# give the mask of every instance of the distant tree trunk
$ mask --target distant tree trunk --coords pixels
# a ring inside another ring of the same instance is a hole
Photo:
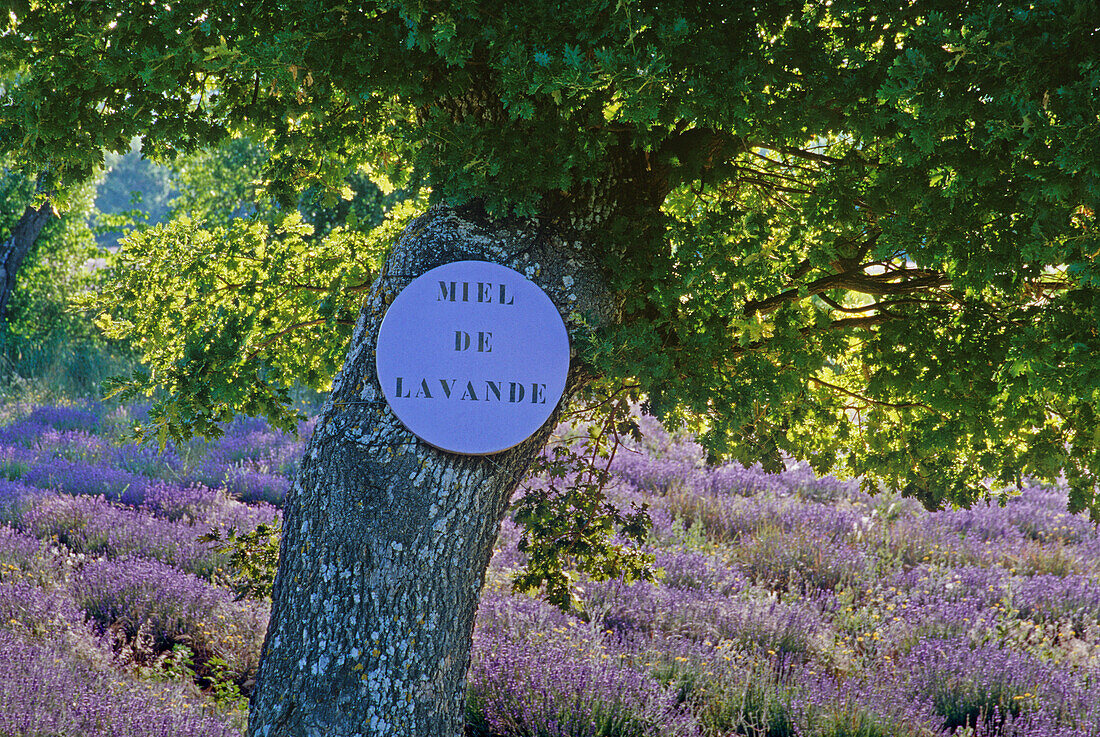
[[[4,321],[8,302],[14,288],[18,271],[24,259],[29,252],[52,213],[52,206],[47,202],[37,209],[28,206],[23,214],[12,229],[11,235],[7,240],[0,242],[0,325]]]
[[[249,734],[258,737],[349,737],[358,736],[454,737],[464,731],[465,687],[474,618],[489,559],[510,498],[553,428],[558,412],[534,436],[513,449],[487,457],[453,455],[430,448],[406,431],[388,408],[376,381],[374,345],[385,308],[408,282],[431,268],[457,260],[488,260],[530,274],[562,311],[584,314],[588,323],[610,320],[614,306],[597,267],[584,261],[577,243],[541,233],[536,222],[491,223],[466,211],[436,208],[410,224],[394,248],[361,313],[347,359],[306,450],[301,469],[286,504],[279,570],[273,590],[273,608],[250,712]],[[576,363],[570,369],[567,395],[585,381]]]

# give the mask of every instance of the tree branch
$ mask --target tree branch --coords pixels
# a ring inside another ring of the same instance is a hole
[[[270,336],[257,345],[253,351],[247,356],[246,361],[250,361],[256,358],[261,351],[279,339],[296,330],[302,328],[311,327],[327,323],[329,321],[323,317],[315,320],[296,323]],[[354,322],[337,320],[335,324],[348,325],[354,325]]]
[[[867,328],[877,326],[898,318],[899,316],[882,313],[874,315],[861,317],[845,318],[835,320],[824,326],[808,326],[801,329],[798,333],[803,337],[807,337],[828,332],[850,328]],[[733,347],[729,350],[729,354],[739,354],[763,348],[767,345],[767,340],[758,340],[747,344]]]
[[[868,311],[878,309],[879,304],[875,303],[865,306],[852,308],[844,307],[823,293],[816,295],[831,308],[846,313],[859,313]]]
[[[797,157],[829,164],[837,164],[841,163],[841,159],[821,154],[819,154],[795,147],[780,147],[776,149],[766,146],[760,147],[772,150],[777,150],[781,153]]]
[[[820,379],[816,377],[809,377],[809,381],[824,387],[841,393],[865,403],[879,406],[883,406],[895,409],[921,408],[942,416],[941,412],[923,403],[917,402],[895,403],[887,402],[866,397]]]
[[[944,286],[950,283],[946,276],[936,271],[924,269],[910,269],[881,275],[872,275],[851,271],[824,277],[800,288],[791,289],[763,300],[755,300],[747,302],[744,309],[745,316],[749,316],[773,312],[784,304],[835,289],[845,289],[860,293],[879,296],[908,294],[920,291]]]

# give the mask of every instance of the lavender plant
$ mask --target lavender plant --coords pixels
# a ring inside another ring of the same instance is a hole
[[[117,468],[80,461],[71,461],[57,456],[36,464],[23,475],[21,481],[27,485],[56,490],[75,495],[100,496],[129,505],[140,504],[151,483],[149,478]]]
[[[177,642],[201,642],[207,639],[218,611],[228,607],[233,600],[229,592],[169,565],[152,560],[126,557],[115,560],[103,559],[89,561],[82,568],[73,584],[73,595],[80,608],[103,629],[117,628],[130,638],[134,638],[143,626],[148,627],[157,647],[164,650]]]
[[[647,674],[616,662],[605,652],[594,658],[550,642],[542,643],[539,647],[482,630],[476,647],[478,654],[470,670],[471,705],[477,720],[488,734],[536,737],[598,737],[686,736],[696,732],[695,721],[690,712],[677,703],[676,697]]]
[[[470,735],[769,735],[830,736],[1100,737],[1100,534],[1084,516],[1066,514],[1065,488],[1028,484],[1007,492],[1003,503],[930,513],[894,495],[867,496],[855,482],[817,477],[799,465],[777,476],[737,465],[708,467],[699,445],[642,417],[643,437],[615,455],[604,492],[621,510],[648,504],[653,525],[636,549],[654,561],[660,577],[652,582],[574,580],[583,603],[569,614],[511,590],[510,582],[527,561],[519,528],[509,519],[502,526],[478,620],[471,674]],[[267,615],[263,585],[249,589],[260,598],[236,601],[236,594],[263,577],[235,574],[226,551],[198,540],[204,534],[260,542],[268,558],[277,543],[278,504],[302,443],[255,420],[236,420],[217,442],[184,444],[163,454],[121,440],[121,428],[135,412],[90,407],[33,409],[0,431],[0,521],[0,611],[0,677],[20,678],[37,700],[0,701],[0,734],[14,724],[98,735],[100,713],[117,719],[119,734],[225,734],[234,713],[254,674]],[[139,683],[130,696],[100,686],[102,677],[130,684],[128,671],[162,680],[151,703]],[[103,692],[78,710],[42,692],[61,683],[77,694]],[[202,691],[208,713],[203,717],[190,700]],[[53,712],[28,721],[31,708]],[[5,653],[27,661],[14,665],[3,660]]]
[[[0,734],[21,735],[79,735],[83,737],[239,737],[239,728],[230,720],[209,714],[201,705],[186,697],[180,688],[167,684],[153,688],[110,670],[100,671],[71,657],[70,653],[54,646],[29,644],[0,629]]]
[[[73,497],[55,494],[41,497],[21,516],[19,527],[41,539],[55,539],[75,551],[90,555],[111,557],[140,556],[161,561],[205,578],[212,578],[225,564],[225,557],[199,540],[205,529],[185,523],[160,519],[140,510],[121,506],[96,497]]]
[[[1073,672],[1058,668],[1025,653],[1019,653],[993,645],[975,646],[963,639],[953,638],[944,640],[929,639],[918,644],[899,662],[903,693],[912,697],[927,698],[947,729],[984,727],[987,731],[1003,729],[1005,720],[1031,713],[1044,713],[1050,721],[1065,725],[1074,725],[1084,732],[1100,730],[1100,690],[1092,679],[1081,680]]]

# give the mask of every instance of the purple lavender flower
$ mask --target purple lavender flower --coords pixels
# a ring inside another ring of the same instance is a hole
[[[40,458],[56,457],[71,460],[79,460],[93,463],[99,461],[111,447],[110,443],[99,437],[80,430],[59,431],[52,429],[46,429],[38,438],[34,446]]]
[[[276,479],[291,479],[296,471],[307,438],[312,431],[315,420],[300,423],[298,437],[288,433],[272,430],[265,420],[255,418],[239,417],[224,426],[225,435],[217,440],[208,442],[191,441],[185,454],[189,460],[181,474],[188,481],[214,487],[234,483],[247,497],[281,502],[286,483]]]
[[[990,714],[989,718],[981,721],[973,731],[973,737],[1097,737],[1100,733],[1100,724],[1094,720],[1083,719],[1064,722],[1054,715],[1042,709],[1015,713],[995,707]]]
[[[621,451],[616,457],[612,469],[617,475],[638,487],[654,494],[663,495],[676,491],[692,490],[701,475],[699,463],[689,463],[679,459],[656,459],[636,451]]]
[[[266,420],[262,418],[243,415],[238,415],[233,420],[226,424],[225,429],[226,436],[234,437],[245,436],[255,434],[269,434],[273,432]]]
[[[229,607],[233,595],[227,590],[213,585],[164,563],[140,558],[123,558],[115,560],[102,559],[86,562],[73,585],[73,595],[80,608],[102,628],[119,628],[132,639],[143,626],[148,627],[157,644],[163,648],[182,640],[191,642],[207,639],[202,630],[214,626],[213,619],[219,607]]]
[[[494,734],[543,735],[550,737],[592,737],[607,734],[672,737],[697,734],[697,725],[689,712],[678,705],[675,693],[663,687],[647,674],[615,662],[611,655],[599,651],[583,654],[550,641],[536,645],[480,629],[476,636],[469,681],[470,702],[475,722],[483,722]]]
[[[262,502],[245,504],[233,498],[223,489],[213,489],[197,484],[184,486],[163,483],[155,484],[146,495],[146,500],[142,509],[158,517],[173,521],[183,522],[205,532],[211,527],[232,528],[240,532],[250,531],[261,524],[271,525],[278,522],[281,514],[276,507]]]
[[[239,731],[228,723],[205,713],[202,707],[186,697],[180,687],[168,684],[156,686],[131,680],[116,672],[95,670],[92,666],[79,662],[58,646],[30,644],[0,630],[0,735],[79,735],[83,737],[239,737]]]
[[[50,432],[59,433],[78,431],[85,433],[95,433],[99,425],[99,407],[94,405],[81,406],[45,406],[36,408],[25,417],[0,429],[0,444],[31,447],[38,443],[42,436]]]
[[[159,519],[144,511],[125,508],[96,497],[73,497],[58,495],[42,497],[22,515],[18,527],[41,539],[56,538],[59,542],[80,553],[113,557],[136,555],[155,559],[209,579],[226,564],[226,556],[197,539],[210,529],[185,523]]]
[[[78,461],[71,461],[60,458],[53,458],[31,467],[22,477],[23,483],[45,489],[54,489],[75,495],[101,496],[130,505],[140,504],[151,483],[148,478],[115,468]]]
[[[663,571],[662,586],[674,589],[701,589],[718,592],[727,596],[735,592],[743,591],[751,582],[737,569],[727,565],[725,560],[720,556],[688,550],[656,550],[655,555],[656,568]]]
[[[726,596],[721,594],[691,589],[673,589],[643,582],[627,586],[615,581],[588,584],[585,588],[586,606],[593,617],[597,617],[603,629],[619,633],[664,634],[698,642],[730,640],[742,648],[793,654],[804,657],[813,653],[821,624],[818,614],[804,602],[783,602]]]
[[[890,737],[922,737],[942,733],[943,720],[934,710],[930,702],[917,698],[899,699],[896,690],[884,688],[881,682],[839,678],[832,675],[820,673],[796,672],[791,689],[793,696],[789,706],[794,732],[800,735],[860,735]]]
[[[1037,484],[1031,484],[1021,490],[1020,496],[1010,498],[1005,508],[1006,516],[1021,533],[1031,539],[1045,542],[1050,541],[1071,543],[1095,542],[1098,538],[1098,525],[1090,520],[1087,513],[1070,514],[1067,510],[1068,496],[1066,487]]]
[[[33,505],[34,500],[47,493],[20,483],[0,478],[0,522],[13,523],[20,519],[23,513]]]
[[[27,448],[20,446],[8,446],[0,445],[0,481],[19,481],[26,473],[35,461],[35,454]]]
[[[41,639],[62,638],[68,633],[83,630],[84,617],[67,590],[60,588],[44,588],[27,575],[13,576],[10,571],[0,576],[0,632],[7,630]]]
[[[505,517],[502,522],[494,550],[491,566],[495,570],[512,569],[522,566],[526,558],[518,549],[518,544],[522,531],[511,517]]]
[[[754,496],[762,492],[772,489],[776,486],[776,476],[765,473],[760,466],[746,467],[738,463],[730,463],[714,469],[709,473],[709,492],[714,495],[727,495]]]
[[[984,551],[976,551],[974,545],[968,545],[955,530],[939,523],[939,513],[923,513],[901,518],[884,530],[886,551],[902,566],[913,566],[925,563],[935,563],[943,565],[964,565],[979,564],[983,561]]]
[[[173,445],[169,444],[163,450],[148,444],[129,443],[113,447],[104,455],[104,463],[131,473],[154,478],[164,479],[177,477],[182,467],[182,460]]]
[[[1090,724],[1093,730],[1100,728],[1100,690],[1070,670],[1042,661],[1034,656],[989,645],[974,646],[960,637],[942,640],[928,639],[920,642],[897,663],[902,693],[912,698],[927,699],[948,729],[981,725],[988,729],[1010,716],[1014,719],[1029,713],[1045,713],[1047,720],[1063,724]]]
[[[1090,624],[1094,625],[1100,624],[1100,581],[1092,577],[1078,575],[1068,576],[1041,575],[1023,578],[1015,585],[1011,603],[1019,612],[1019,616],[1040,621],[1069,619],[1080,632]]]
[[[0,525],[0,578],[4,573],[4,565],[10,566],[14,569],[26,567],[40,549],[41,543],[35,538],[6,525]]]
[[[766,527],[741,541],[735,554],[741,570],[751,580],[770,589],[779,591],[794,590],[806,592],[850,587],[866,574],[869,563],[862,549],[846,540],[840,535],[828,531],[828,520],[824,521],[825,530],[816,530],[811,526],[815,523],[808,518],[806,526],[788,532]]]
[[[186,478],[190,481],[213,487],[222,485],[244,502],[261,501],[281,505],[290,486],[292,475],[296,471],[298,459],[303,449],[301,444],[285,434],[253,432],[241,435],[228,435],[207,447],[206,454],[186,472]]]
[[[980,610],[1004,602],[1008,595],[1011,576],[1001,568],[974,566],[962,566],[948,567],[921,565],[911,569],[897,572],[884,581],[884,585],[896,594],[891,598],[906,597],[906,601],[944,601],[954,603],[971,602]]]
[[[1013,524],[1004,508],[987,504],[977,504],[970,509],[948,510],[937,512],[934,516],[936,523],[954,531],[962,538],[976,539],[980,541],[991,540],[1007,540],[1013,542],[1021,541],[1024,537],[1017,526]]]
[[[261,502],[281,506],[290,487],[291,482],[288,478],[271,473],[250,469],[246,466],[238,465],[232,465],[225,472],[225,488],[235,497],[244,503]]]
[[[25,419],[4,427],[0,427],[0,445],[31,448],[36,445],[40,437],[51,429],[48,425],[38,422],[33,422]]]
[[[190,484],[183,486],[166,483],[159,483],[151,486],[146,494],[142,508],[159,517],[172,521],[184,521],[190,524],[205,523],[214,518],[215,510],[226,505],[229,501],[224,491],[207,487],[200,484]]]
[[[77,430],[92,433],[98,429],[103,406],[93,403],[80,405],[66,406],[43,406],[34,410],[23,422],[45,425],[61,432]]]

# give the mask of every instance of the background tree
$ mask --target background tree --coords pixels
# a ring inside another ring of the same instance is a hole
[[[569,389],[596,385],[699,432],[714,453],[779,468],[785,454],[918,495],[926,504],[967,503],[1025,475],[1069,479],[1072,508],[1098,513],[1100,379],[1095,213],[1100,185],[1097,41],[1100,13],[1094,3],[768,3],[763,6],[675,2],[392,2],[364,4],[267,2],[166,5],[17,3],[0,38],[0,59],[26,78],[0,106],[0,138],[25,161],[48,168],[57,187],[89,175],[103,154],[142,134],[150,152],[167,157],[243,134],[270,150],[264,188],[285,204],[309,186],[337,197],[355,170],[388,187],[422,175],[439,207],[413,222],[379,268],[365,246],[336,234],[332,251],[310,254],[299,224],[252,230],[243,223],[228,240],[183,222],[136,242],[124,289],[102,301],[107,311],[132,310],[115,330],[143,336],[150,371],[131,386],[168,389],[156,417],[165,436],[210,431],[234,409],[267,412],[285,423],[286,341],[297,331],[338,324],[366,298],[347,357],[290,498],[270,630],[251,716],[254,734],[457,734],[470,621],[497,523],[544,435],[488,460],[448,456],[415,443],[380,402],[369,356],[384,305],[413,275],[454,258],[484,258],[528,268],[568,317],[579,353]],[[599,508],[597,486],[536,501],[526,519],[564,518],[561,508]],[[285,328],[263,322],[255,306],[289,298],[300,306]],[[274,253],[299,261],[312,278],[279,285]],[[192,243],[224,244],[220,258],[185,261]],[[553,527],[559,552],[584,531]],[[161,290],[155,306],[132,287],[144,279]],[[225,290],[223,268],[243,276]]]
[[[99,277],[94,268],[106,255],[97,246],[88,220],[93,209],[91,185],[80,187],[66,194],[65,211],[56,214],[53,200],[36,200],[34,179],[7,170],[0,178],[0,267],[4,289],[0,299],[0,380],[6,387],[13,382],[42,391],[51,383],[79,395],[98,394],[100,382],[123,365],[118,356],[102,339],[89,316],[73,309],[71,301],[91,287]]]
[[[34,247],[42,230],[53,214],[52,207],[47,201],[36,205],[23,205],[29,198],[10,196],[22,188],[18,186],[18,177],[14,177],[16,186],[5,186],[5,200],[15,199],[19,203],[15,207],[21,211],[14,219],[10,219],[0,242],[0,322],[4,319],[8,303],[14,290],[18,274],[23,262]],[[11,184],[10,180],[4,184]]]
[[[271,153],[262,145],[246,138],[236,138],[177,160],[172,165],[173,185],[179,189],[170,206],[173,214],[200,220],[206,225],[228,225],[233,219],[246,218],[274,223],[289,212],[296,210],[314,229],[314,237],[322,238],[340,226],[358,232],[367,233],[382,222],[384,212],[409,195],[403,191],[383,193],[364,173],[351,172],[337,191],[326,191],[314,186],[304,188],[293,203],[275,201],[268,193],[268,170],[273,164]]]

